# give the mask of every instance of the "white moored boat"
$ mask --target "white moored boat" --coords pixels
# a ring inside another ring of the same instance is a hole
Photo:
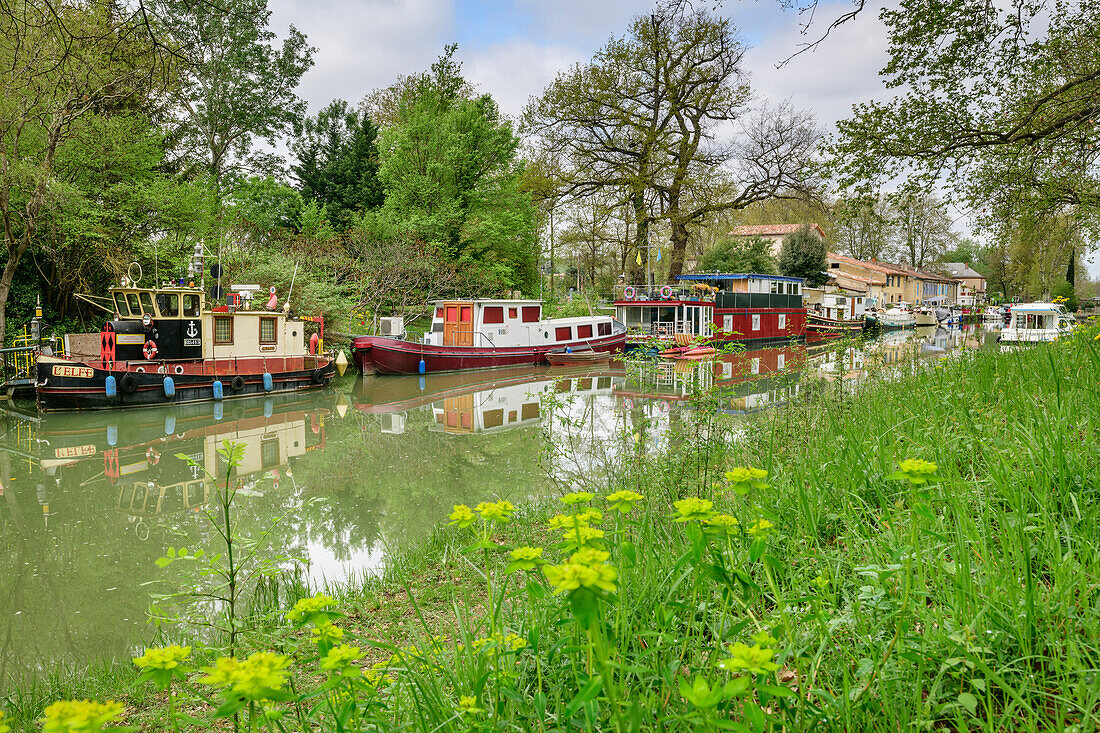
[[[1047,302],[1036,302],[1020,304],[1012,306],[1008,323],[1000,335],[999,341],[1007,343],[1051,342],[1059,336],[1070,332],[1076,325],[1076,321],[1063,305]]]
[[[1002,322],[1004,318],[1003,312],[1001,306],[991,306],[986,307],[983,311],[982,316],[982,320],[986,322]]]
[[[916,319],[912,312],[905,308],[897,306],[894,306],[884,312],[877,313],[877,323],[879,327],[886,329],[898,329],[911,328],[916,325]]]

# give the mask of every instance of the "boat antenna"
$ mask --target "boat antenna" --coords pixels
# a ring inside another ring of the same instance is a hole
[[[287,298],[284,304],[284,310],[289,310],[290,301],[292,294],[297,271],[300,261],[296,261],[295,268],[292,275],[292,279],[290,287]]]

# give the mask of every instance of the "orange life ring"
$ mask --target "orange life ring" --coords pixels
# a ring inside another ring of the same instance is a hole
[[[158,349],[154,341],[148,339],[143,346],[143,354],[147,360],[152,360],[156,357]]]

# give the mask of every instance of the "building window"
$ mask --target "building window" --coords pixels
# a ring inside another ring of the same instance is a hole
[[[602,322],[598,324],[598,334],[601,336],[607,336],[611,334],[611,322]]]
[[[568,341],[572,340],[572,331],[571,327],[557,327],[555,330],[555,339],[558,341]]]
[[[233,317],[214,317],[214,344],[233,344]]]
[[[499,306],[488,306],[483,309],[483,323],[488,324],[502,324],[504,321],[503,307]]]
[[[259,340],[260,344],[274,344],[277,342],[276,327],[276,318],[271,318],[263,317],[259,319]]]
[[[522,322],[526,323],[537,322],[540,318],[540,314],[541,306],[526,306],[522,308]]]
[[[577,335],[578,339],[591,338],[593,333],[592,325],[587,324],[585,325],[579,325],[577,328]]]

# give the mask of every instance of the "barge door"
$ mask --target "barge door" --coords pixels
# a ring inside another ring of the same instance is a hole
[[[473,303],[449,302],[445,304],[443,346],[473,346]]]

